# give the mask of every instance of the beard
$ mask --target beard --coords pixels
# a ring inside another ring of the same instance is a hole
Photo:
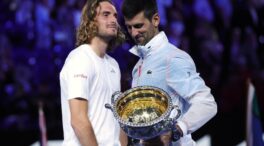
[[[142,35],[138,36],[137,35],[134,39],[135,43],[138,45],[145,45],[147,43],[147,39]]]
[[[117,32],[109,32],[103,31],[105,32],[98,32],[97,37],[101,38],[106,41],[110,41],[116,38],[117,36]]]

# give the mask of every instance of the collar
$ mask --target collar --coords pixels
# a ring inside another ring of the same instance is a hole
[[[133,54],[140,57],[144,58],[150,55],[151,51],[155,49],[157,49],[163,44],[168,43],[168,39],[165,33],[163,32],[165,31],[162,31],[159,33],[150,40],[145,46],[137,45],[133,46],[129,51]]]

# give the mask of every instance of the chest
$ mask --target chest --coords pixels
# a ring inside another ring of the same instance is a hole
[[[118,91],[120,88],[120,75],[119,68],[116,66],[112,65],[108,63],[102,63],[96,67],[96,71],[94,81],[95,84],[103,89],[107,90]]]
[[[153,58],[142,60],[139,61],[135,67],[132,74],[133,74],[133,77],[132,86],[146,86],[144,85],[150,86],[154,86],[158,87],[163,88],[166,86],[167,65],[166,59],[162,58]]]

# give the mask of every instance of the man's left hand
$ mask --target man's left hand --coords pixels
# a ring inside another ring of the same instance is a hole
[[[172,132],[170,131],[165,133],[161,135],[160,136],[160,140],[163,144],[163,146],[170,146],[171,142],[171,140]]]

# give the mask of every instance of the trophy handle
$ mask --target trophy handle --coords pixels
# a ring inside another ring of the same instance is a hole
[[[173,121],[175,121],[179,118],[181,114],[181,110],[180,110],[178,105],[173,105],[172,108],[171,112],[172,110],[176,110],[177,111],[177,115],[173,118]]]
[[[111,99],[111,104],[107,103],[105,104],[105,108],[110,109],[113,113],[113,106],[115,102],[115,101],[119,96],[120,95],[123,93],[119,91],[117,91],[113,93]]]
[[[113,107],[108,103],[106,103],[105,106],[105,108],[110,109],[112,111],[113,111]]]
[[[111,100],[111,104],[114,105],[115,101],[122,93],[123,92],[117,91],[113,93],[112,96]]]
[[[174,110],[178,111],[177,112],[177,114],[175,117],[171,117],[171,118],[169,117],[163,121],[165,121],[170,124],[167,124],[170,126],[167,128],[171,129],[169,128],[171,127],[176,123],[178,118],[179,118],[181,114],[181,110],[180,110],[178,105],[172,105],[172,109],[171,109],[170,113]]]

